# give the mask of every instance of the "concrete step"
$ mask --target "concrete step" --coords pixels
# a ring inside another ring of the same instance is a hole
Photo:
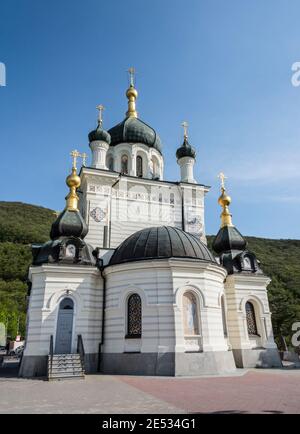
[[[71,379],[69,380],[76,379],[83,379],[86,377],[83,375],[64,375],[60,374],[58,375],[54,374],[50,376],[49,377],[48,379],[49,381],[54,380],[64,380]]]
[[[78,354],[71,354],[69,355],[53,355],[53,360],[80,360],[81,358],[82,357]]]
[[[73,375],[84,375],[84,371],[82,370],[67,370],[69,371],[63,370],[52,370],[50,375],[52,376],[55,375]]]
[[[77,363],[77,362],[75,363],[54,363],[53,362],[52,367],[63,368],[67,368],[80,367],[80,368],[82,367],[82,363]],[[49,366],[47,367],[51,367],[51,363],[47,365]]]
[[[52,358],[52,364],[51,361],[51,356],[48,357],[48,380],[53,380],[79,378],[83,379],[85,374],[84,370],[84,366],[82,362],[80,354],[55,354]]]

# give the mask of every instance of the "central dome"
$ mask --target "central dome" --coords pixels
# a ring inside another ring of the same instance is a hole
[[[109,265],[113,265],[123,263],[141,260],[170,258],[174,257],[181,258],[190,258],[208,261],[215,263],[217,262],[205,244],[192,235],[174,227],[165,226],[159,227],[152,227],[141,230],[133,234],[123,241],[115,251],[111,258]]]
[[[120,123],[113,127],[108,131],[111,137],[111,141],[110,146],[114,146],[123,143],[142,143],[148,146],[156,149],[160,152],[162,151],[162,147],[160,139],[155,130],[140,119],[133,117],[127,117]]]

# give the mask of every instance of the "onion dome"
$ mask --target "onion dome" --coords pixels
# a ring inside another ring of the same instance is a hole
[[[94,141],[103,141],[107,143],[109,145],[111,141],[111,137],[109,133],[105,130],[104,130],[102,126],[103,122],[102,117],[102,113],[104,109],[104,105],[98,105],[97,108],[99,110],[98,121],[98,125],[96,129],[91,131],[88,136],[89,141],[90,143]]]
[[[111,140],[111,137],[109,133],[101,127],[98,126],[95,130],[91,131],[88,135],[88,138],[90,143],[94,141],[103,141],[107,143],[108,144],[110,144]]]
[[[247,243],[246,241],[236,227],[232,226],[223,226],[219,231],[213,242],[212,246],[214,251],[219,254],[233,250],[242,251],[246,249]]]
[[[181,147],[178,148],[176,152],[176,156],[177,160],[184,157],[190,157],[195,159],[196,157],[196,152],[194,148],[190,145],[187,139],[187,137],[184,137],[184,141]]]
[[[108,131],[111,137],[111,146],[115,146],[121,143],[141,143],[154,148],[160,152],[162,151],[162,146],[161,141],[155,130],[147,124],[138,118],[138,114],[136,110],[136,100],[138,96],[138,93],[134,86],[134,76],[135,72],[133,67],[129,69],[130,77],[130,85],[126,92],[126,96],[128,100],[128,109],[126,113],[126,118]]]
[[[215,259],[205,244],[194,236],[175,227],[165,226],[159,227],[152,227],[141,230],[133,234],[123,241],[115,251],[111,258],[109,265],[114,265],[128,262],[153,259],[182,258],[196,259],[216,263]]]
[[[162,151],[162,146],[161,141],[155,130],[151,127],[141,120],[135,117],[127,117],[120,123],[113,127],[108,131],[111,137],[110,145],[113,146],[117,145],[121,143],[141,143],[154,148],[160,152]]]
[[[221,216],[221,227],[212,244],[213,249],[219,256],[219,261],[222,266],[225,267],[229,275],[236,273],[251,273],[262,274],[262,271],[259,266],[259,263],[254,253],[247,250],[247,243],[240,232],[238,230],[232,223],[231,215],[229,211],[229,206],[231,202],[231,198],[226,192],[224,181],[225,177],[222,172],[219,176],[221,179],[221,194],[218,200],[218,202],[223,209]]]
[[[229,206],[231,202],[231,198],[226,192],[224,181],[226,177],[223,173],[220,173],[221,185],[221,194],[218,200],[219,205],[223,208],[221,215],[221,228],[218,233],[213,242],[213,249],[216,253],[220,254],[226,252],[233,251],[242,251],[246,249],[247,243],[241,234],[232,223],[232,217],[229,211]]]
[[[79,198],[76,191],[79,187],[81,182],[80,178],[76,172],[76,158],[80,155],[78,151],[73,151],[71,155],[74,159],[72,173],[67,177],[66,182],[70,190],[66,198],[66,206],[63,212],[60,214],[52,225],[50,234],[51,240],[42,245],[32,245],[33,265],[41,265],[45,263],[56,263],[90,265],[96,265],[97,260],[93,252],[93,248],[83,240],[88,232],[88,228],[78,208],[78,204]]]
[[[84,220],[79,211],[72,211],[66,208],[57,218],[53,224],[51,228],[50,236],[52,240],[62,237],[67,237],[72,236],[77,237],[82,239],[86,236],[88,232],[88,228]]]
[[[62,213],[58,216],[56,220],[52,225],[50,236],[52,240],[62,237],[74,236],[82,239],[86,236],[88,232],[88,228],[78,209],[78,204],[79,198],[77,195],[76,190],[81,186],[81,180],[76,171],[75,163],[74,163],[71,174],[66,178],[66,183],[70,190],[68,195],[66,197],[66,207]],[[76,159],[78,155],[78,151],[73,151],[72,154]]]

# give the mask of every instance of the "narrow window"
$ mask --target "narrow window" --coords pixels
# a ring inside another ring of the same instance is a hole
[[[188,292],[183,295],[183,310],[184,330],[184,334],[187,335],[199,335],[199,324],[197,304],[196,298],[192,293]]]
[[[127,155],[123,155],[121,158],[121,173],[124,174],[128,174],[128,159]]]
[[[247,302],[246,305],[246,313],[247,327],[249,336],[257,336],[258,334],[256,321],[255,314],[255,310],[253,305],[251,302]]]
[[[222,295],[221,300],[222,317],[223,329],[224,337],[227,337],[228,334],[227,329],[226,315],[225,304],[224,295]]]
[[[136,338],[140,338],[142,334],[142,305],[140,296],[137,294],[133,294],[129,297],[128,301],[127,312],[128,320],[128,324],[127,337]]]
[[[136,176],[139,177],[143,177],[143,161],[142,157],[138,155],[136,158]]]

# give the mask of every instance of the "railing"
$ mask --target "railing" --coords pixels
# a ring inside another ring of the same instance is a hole
[[[84,364],[85,354],[83,342],[82,336],[80,333],[77,338],[77,353],[80,354],[81,361],[82,363],[83,368],[84,366]]]
[[[50,362],[50,373],[52,373],[53,356],[54,352],[53,337],[53,335],[51,335],[50,338],[50,346],[49,350]],[[48,375],[49,377],[49,373],[48,371]]]

